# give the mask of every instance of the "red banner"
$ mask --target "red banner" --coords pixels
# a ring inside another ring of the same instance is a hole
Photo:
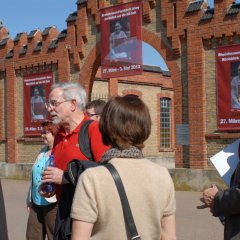
[[[50,93],[50,87],[53,82],[53,72],[49,73],[36,74],[23,77],[24,87],[24,135],[39,135],[41,130],[41,123],[48,118],[48,114],[47,110],[45,106],[45,102],[48,101],[48,97]]]
[[[240,45],[233,45],[231,46],[219,47],[216,51],[216,64],[217,86],[217,96],[218,118],[218,130],[240,130]]]
[[[133,2],[106,8],[101,10],[101,64],[102,78],[112,78],[116,77],[133,75],[142,74],[142,35],[141,31],[142,23],[142,2]]]

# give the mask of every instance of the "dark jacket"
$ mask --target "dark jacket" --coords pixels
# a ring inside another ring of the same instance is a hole
[[[88,168],[91,167],[95,167],[99,165],[99,164],[93,161],[85,160],[77,160],[75,159],[68,163],[68,170],[64,172],[62,189],[60,203],[59,201],[58,208],[55,226],[54,240],[66,240],[71,239],[71,229],[72,221],[70,215],[73,198],[78,179],[82,172]]]
[[[224,238],[224,240],[240,240],[240,163],[238,163],[237,167],[232,177],[231,182],[231,186],[230,188],[223,191],[219,190],[214,199],[214,203],[213,214],[215,216],[225,216]]]
[[[7,226],[5,210],[4,204],[3,191],[2,193],[1,179],[0,181],[0,240],[8,240],[8,235]]]

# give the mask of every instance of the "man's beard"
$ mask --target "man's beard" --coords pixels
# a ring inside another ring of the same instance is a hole
[[[54,116],[52,119],[53,124],[60,124],[61,123],[61,119],[57,116]]]

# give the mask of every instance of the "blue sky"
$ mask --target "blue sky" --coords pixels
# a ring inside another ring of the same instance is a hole
[[[11,37],[15,38],[16,34],[22,32],[26,32],[28,33],[33,30],[38,29],[42,31],[46,28],[54,25],[58,28],[59,32],[67,28],[66,20],[69,14],[77,10],[76,0],[43,0],[39,1],[33,0],[1,0],[0,7],[0,19],[2,20],[3,24],[8,30]],[[143,46],[143,63],[147,65],[160,66],[163,70],[167,70],[167,67],[158,52],[148,45],[144,43]],[[213,6],[213,0],[208,0],[211,7]]]

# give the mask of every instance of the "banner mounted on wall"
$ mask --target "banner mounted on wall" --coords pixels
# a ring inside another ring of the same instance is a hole
[[[102,78],[111,78],[123,76],[135,75],[142,74],[142,35],[141,31],[142,23],[142,4],[141,0],[136,2],[133,2],[119,5],[103,9],[101,9],[101,64]]]
[[[50,92],[50,88],[53,82],[53,73],[52,72],[48,73],[44,73],[25,76],[23,77],[24,89],[24,136],[31,135],[39,135],[42,129],[41,124],[44,120],[48,119],[48,113],[45,104],[48,100]]]
[[[218,47],[216,50],[216,66],[217,88],[217,101],[218,119],[218,123],[217,125],[219,130],[240,130],[240,45],[234,45],[230,46]]]

